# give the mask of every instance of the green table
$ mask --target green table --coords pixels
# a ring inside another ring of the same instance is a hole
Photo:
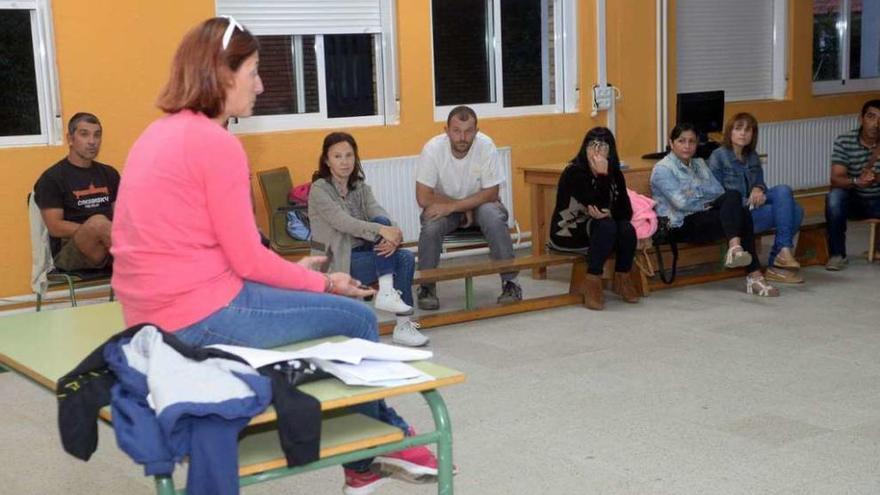
[[[436,444],[439,467],[438,494],[453,494],[452,469],[452,443],[451,426],[446,406],[437,388],[464,382],[465,374],[427,361],[411,363],[436,379],[427,382],[397,387],[351,387],[333,378],[304,385],[300,389],[318,398],[327,417],[322,426],[321,459],[307,465],[287,469],[272,426],[278,418],[272,408],[253,418],[248,428],[254,434],[245,436],[240,443],[240,485],[245,486],[277,478],[392,452],[417,445]],[[125,328],[119,303],[106,303],[34,313],[27,313],[0,317],[0,363],[54,392],[58,378],[71,370],[87,355],[113,335]],[[416,392],[421,394],[431,410],[436,430],[405,438],[400,430],[359,415],[340,413],[349,406]],[[185,492],[175,489],[171,477],[156,477],[157,494],[164,495]],[[285,346],[280,349],[292,349],[315,344],[320,340]],[[103,419],[111,421],[109,407],[100,412]],[[329,340],[342,340],[338,337]]]

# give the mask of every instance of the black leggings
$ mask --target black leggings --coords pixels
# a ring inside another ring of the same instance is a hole
[[[711,203],[711,209],[691,214],[685,217],[683,225],[673,230],[674,238],[678,241],[694,243],[709,243],[723,238],[729,240],[735,237],[740,237],[742,248],[752,256],[752,263],[746,267],[748,273],[761,269],[756,252],[752,218],[751,213],[746,207],[742,206],[742,195],[736,191],[727,191]]]
[[[588,273],[595,275],[601,275],[603,271],[603,265],[612,253],[616,252],[615,263],[615,272],[629,272],[632,267],[637,241],[635,230],[629,220],[617,220],[609,218],[591,220],[589,228],[589,241],[590,245],[587,257],[588,265]]]

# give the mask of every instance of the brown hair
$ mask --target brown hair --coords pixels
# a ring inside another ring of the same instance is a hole
[[[447,119],[447,127],[450,125],[453,118],[454,117],[463,122],[465,122],[473,118],[475,122],[475,128],[478,123],[477,116],[474,110],[467,106],[461,105],[453,108],[449,113]]]
[[[216,17],[203,22],[188,32],[180,43],[173,60],[168,81],[158,97],[157,106],[167,113],[175,113],[185,109],[203,113],[211,119],[221,114],[224,108],[227,88],[230,84],[234,73],[246,59],[258,51],[259,45],[257,39],[248,31],[234,28],[228,46],[224,49],[222,45],[222,38],[231,20],[226,18]]]
[[[736,114],[728,120],[724,127],[723,134],[723,146],[729,149],[733,149],[731,137],[733,129],[737,123],[744,122],[747,127],[753,131],[751,142],[744,146],[742,153],[743,157],[755,152],[758,140],[758,123],[756,119],[752,114],[745,112],[741,112]]]
[[[330,147],[341,142],[346,142],[351,145],[354,152],[355,160],[354,168],[348,179],[347,185],[350,190],[354,189],[357,182],[364,180],[364,176],[359,155],[358,147],[356,142],[352,135],[344,132],[334,132],[327,135],[324,139],[322,147],[322,152],[319,158],[318,169],[313,175],[312,180],[315,181],[322,178],[332,183],[332,173],[327,162],[327,155]]]

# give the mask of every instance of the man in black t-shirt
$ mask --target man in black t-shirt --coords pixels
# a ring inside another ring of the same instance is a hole
[[[68,122],[69,155],[45,171],[34,185],[35,200],[41,211],[42,218],[48,229],[55,266],[63,270],[75,270],[105,267],[109,260],[111,222],[120,179],[119,173],[115,169],[94,160],[99,151],[102,137],[102,127],[97,117],[88,113],[77,113]]]

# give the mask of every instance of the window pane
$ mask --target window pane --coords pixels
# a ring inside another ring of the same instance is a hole
[[[880,77],[880,2],[874,1],[851,0],[850,24],[850,79]]]
[[[318,112],[317,77],[314,49],[314,36],[260,36],[260,74],[264,87],[264,92],[258,97],[254,110],[254,115],[276,115]],[[298,70],[296,63],[296,52],[300,42],[303,54],[301,58],[303,67]]]
[[[490,89],[491,79],[490,75],[494,68],[490,66],[488,26],[490,25],[486,2],[482,0],[433,0],[432,5],[432,16],[434,60],[435,104],[439,106],[462,104],[485,103],[492,101],[492,93]]]
[[[373,35],[367,34],[324,35],[324,45],[327,97],[327,114],[329,118],[376,115],[376,79]]]
[[[552,37],[552,18],[547,7],[547,0],[501,0],[502,63],[504,102],[505,107],[548,104],[553,103],[551,91],[550,62],[552,58],[551,46],[548,42],[548,37]]]
[[[0,82],[0,136],[41,135],[37,85],[33,51],[33,42],[29,10],[10,10],[2,9],[0,13]]]
[[[838,80],[842,79],[840,63],[840,28],[844,22],[841,13],[840,0],[814,0],[813,5],[813,81]]]
[[[293,66],[291,40],[291,36],[260,36],[260,67],[259,71],[264,87],[264,92],[258,96],[254,109],[254,115],[272,115],[296,113],[296,80]]]

